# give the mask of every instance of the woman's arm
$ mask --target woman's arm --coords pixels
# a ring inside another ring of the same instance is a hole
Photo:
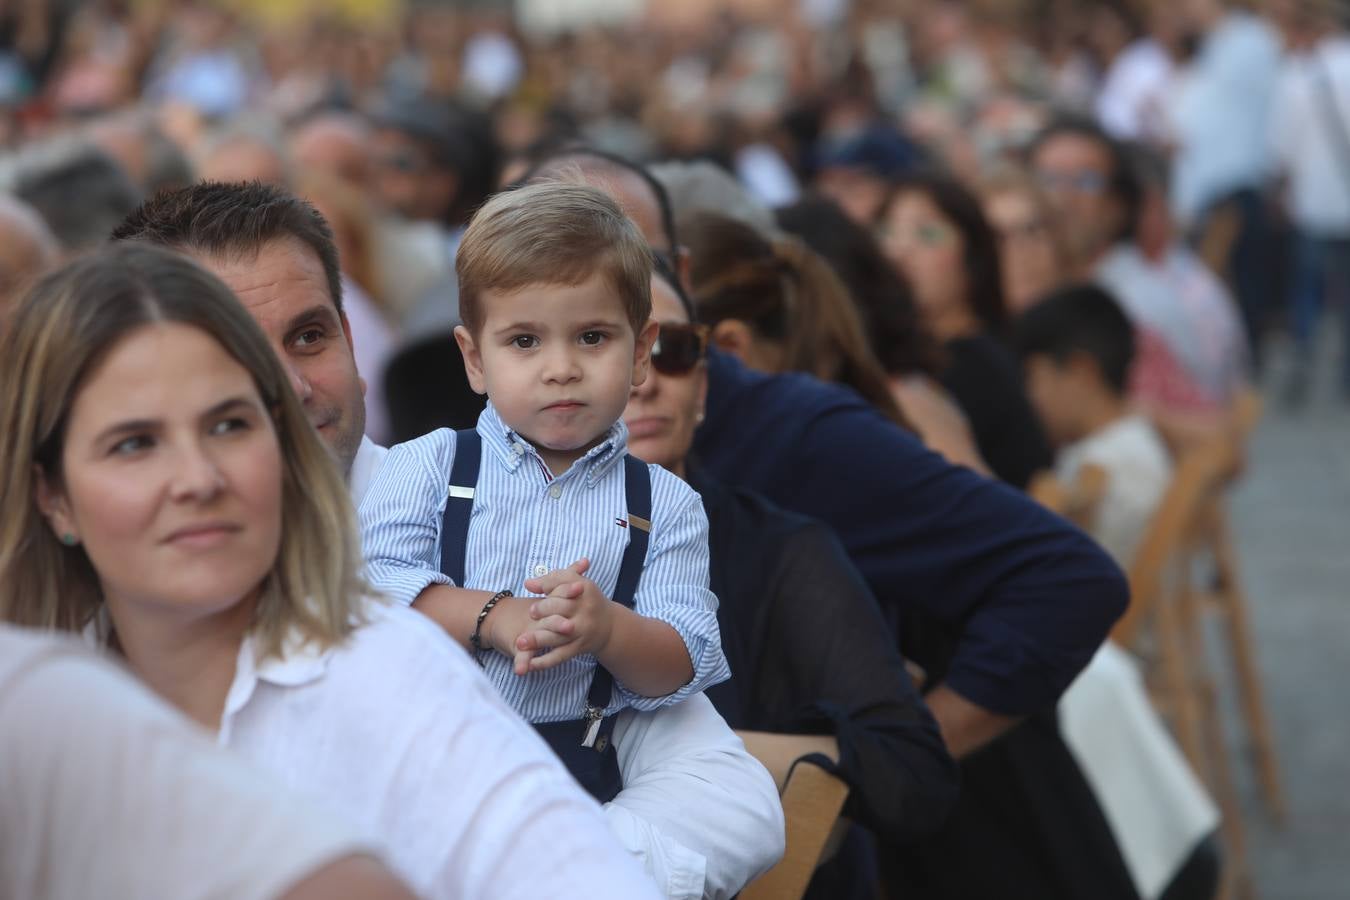
[[[838,773],[851,787],[846,814],[893,840],[906,840],[931,831],[943,822],[957,795],[958,774],[937,725],[913,685],[873,596],[833,535],[820,524],[805,523],[780,544],[774,567],[761,578],[766,593],[757,597],[722,597],[727,606],[746,603],[769,603],[764,659],[753,662],[755,671],[777,676],[756,678],[756,696],[751,697],[747,708],[777,711],[776,721],[759,715],[754,727],[803,735],[832,736],[837,748]]]

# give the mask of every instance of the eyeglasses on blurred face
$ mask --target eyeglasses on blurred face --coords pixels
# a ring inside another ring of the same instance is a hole
[[[1037,180],[1043,190],[1050,192],[1070,191],[1081,194],[1099,195],[1106,189],[1106,177],[1100,172],[1088,169],[1081,169],[1076,171],[1062,172],[1043,170],[1037,172]]]
[[[705,357],[709,330],[708,326],[700,324],[672,323],[660,323],[658,336],[651,353],[651,363],[659,373],[670,376],[683,376],[689,374]]]

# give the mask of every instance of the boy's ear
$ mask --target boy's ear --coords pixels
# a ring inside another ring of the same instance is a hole
[[[649,375],[651,354],[653,348],[659,332],[659,323],[654,319],[649,319],[642,329],[636,334],[632,380],[632,386],[636,387],[644,383]]]
[[[471,388],[478,394],[486,395],[486,383],[482,363],[482,358],[473,336],[465,326],[459,325],[454,330],[454,336],[462,355],[468,382]]]

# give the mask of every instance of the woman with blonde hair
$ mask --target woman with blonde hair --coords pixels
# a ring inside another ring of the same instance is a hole
[[[519,872],[545,871],[551,895],[650,896],[654,890],[607,832],[601,816],[532,731],[509,711],[463,652],[419,614],[369,597],[357,574],[360,561],[347,489],[257,325],[222,283],[183,256],[133,243],[107,248],[44,277],[20,304],[0,349],[0,620],[25,626],[78,632],[113,652],[150,688],[285,784],[345,816],[384,847],[394,868],[423,896],[537,896],[539,886]]]

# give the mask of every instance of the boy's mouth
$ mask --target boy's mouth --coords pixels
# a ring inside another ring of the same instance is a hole
[[[544,409],[555,411],[569,411],[581,408],[584,404],[582,402],[574,400],[563,400],[548,405]]]

